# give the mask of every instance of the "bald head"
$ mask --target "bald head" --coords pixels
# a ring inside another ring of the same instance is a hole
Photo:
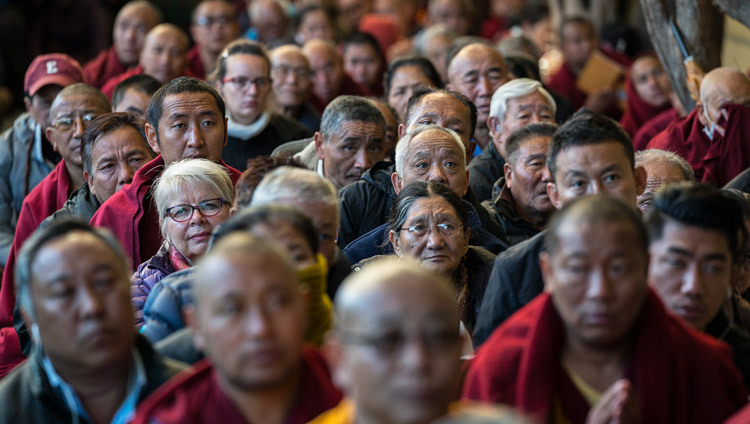
[[[50,108],[50,116],[53,120],[58,111],[59,106],[67,100],[73,97],[79,96],[83,96],[91,98],[90,103],[94,104],[99,114],[107,113],[111,111],[111,105],[107,97],[99,90],[91,86],[84,83],[77,83],[66,87],[57,95]]]
[[[313,75],[313,91],[318,98],[326,103],[330,102],[341,93],[342,85],[344,77],[343,63],[341,57],[337,54],[335,46],[328,42],[316,39],[307,42],[303,47],[303,51],[309,62]]]
[[[172,24],[164,23],[156,26],[147,35],[140,57],[140,63],[143,68],[145,74],[149,75],[164,83],[168,82],[177,77],[183,74],[187,66],[187,53],[189,40],[186,34],[179,28]]]
[[[706,74],[702,81],[700,89],[700,96],[705,112],[703,115],[707,114],[709,119],[714,123],[718,121],[722,107],[729,103],[742,104],[750,107],[750,78],[739,70],[727,67],[721,67],[713,70]],[[706,116],[702,116],[702,122]]]
[[[116,17],[113,28],[113,45],[117,56],[120,61],[127,66],[134,66],[137,62],[147,34],[153,27],[161,22],[162,18],[161,12],[150,2],[142,0],[136,0],[128,3],[120,9]]]

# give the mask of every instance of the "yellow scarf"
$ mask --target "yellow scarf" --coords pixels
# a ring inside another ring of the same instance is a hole
[[[326,292],[328,267],[325,258],[320,254],[318,254],[314,265],[298,270],[297,273],[300,283],[306,287],[308,291],[308,309],[307,313],[308,323],[305,340],[313,345],[320,346],[324,339],[325,334],[330,330],[332,323],[332,303]]]

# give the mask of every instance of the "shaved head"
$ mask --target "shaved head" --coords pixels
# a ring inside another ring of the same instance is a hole
[[[732,103],[750,106],[750,78],[739,70],[727,67],[721,67],[713,70],[706,74],[701,83],[700,92],[701,103],[705,109],[706,113],[712,122],[716,123],[719,118],[721,109],[728,103]]]

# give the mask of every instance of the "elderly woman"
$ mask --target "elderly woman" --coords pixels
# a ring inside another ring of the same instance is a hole
[[[481,302],[496,256],[482,247],[468,246],[470,231],[468,223],[468,216],[462,200],[448,187],[438,183],[415,181],[406,186],[399,194],[393,207],[389,224],[389,239],[397,256],[415,258],[425,267],[450,277],[456,286],[457,294],[457,304],[461,318],[470,334],[472,331]]]
[[[136,324],[139,328],[143,323],[143,306],[152,287],[166,276],[176,271],[191,267],[205,252],[214,228],[230,217],[229,209],[234,200],[234,189],[228,174],[224,168],[209,160],[203,159],[188,159],[173,163],[165,169],[156,183],[154,197],[164,243],[154,256],[139,266],[131,279],[131,297],[136,310]]]

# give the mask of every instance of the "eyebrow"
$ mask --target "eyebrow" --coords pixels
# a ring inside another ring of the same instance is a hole
[[[537,154],[531,155],[525,158],[525,161],[529,161],[533,160],[542,159],[542,160],[546,158],[546,153],[541,153]]]

